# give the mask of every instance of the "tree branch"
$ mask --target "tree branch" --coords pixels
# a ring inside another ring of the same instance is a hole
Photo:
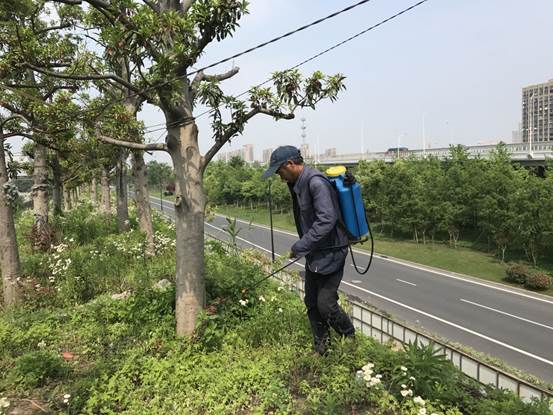
[[[199,85],[202,81],[207,81],[212,82],[217,81],[221,81],[229,79],[238,73],[240,69],[239,67],[234,67],[225,73],[213,75],[206,75],[203,71],[197,72],[191,84],[192,98],[193,101],[196,95]]]
[[[44,33],[46,33],[53,30],[60,30],[71,27],[71,24],[69,23],[65,23],[57,26],[48,27],[39,31],[35,32],[36,35],[40,35]]]
[[[296,116],[292,113],[283,113],[279,111],[262,108],[257,107],[253,109],[244,116],[240,123],[236,123],[223,134],[209,150],[202,159],[202,171],[205,171],[205,169],[209,163],[217,153],[240,129],[249,119],[258,114],[264,114],[272,116],[277,119],[292,119]]]
[[[152,99],[148,96],[144,92],[122,78],[114,74],[94,75],[90,74],[84,75],[67,74],[53,71],[49,71],[26,62],[24,65],[33,70],[40,73],[57,78],[63,79],[80,80],[111,80],[127,88],[135,93],[140,95],[147,100]]]
[[[99,134],[98,135],[98,139],[104,143],[111,144],[122,147],[147,151],[164,151],[168,152],[167,144],[163,143],[153,143],[147,144],[137,143],[120,140],[115,139]]]
[[[142,0],[147,6],[151,8],[154,12],[159,13],[159,6],[157,4],[150,2],[152,1],[146,0]]]

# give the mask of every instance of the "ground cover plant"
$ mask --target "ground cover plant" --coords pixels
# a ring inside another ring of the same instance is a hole
[[[263,272],[254,260],[259,254],[239,251],[215,241],[206,242],[206,266],[208,305],[201,315],[193,337],[175,336],[174,247],[174,226],[160,217],[155,218],[156,256],[144,255],[144,236],[138,232],[131,211],[131,230],[119,235],[109,218],[94,213],[90,206],[84,205],[68,213],[56,223],[57,241],[50,253],[23,256],[27,300],[23,306],[1,312],[0,324],[0,413],[126,414],[332,414],[343,413],[360,414],[549,414],[546,402],[523,403],[511,394],[482,387],[462,375],[446,360],[427,347],[412,344],[400,352],[360,335],[354,342],[334,338],[329,354],[322,358],[312,353],[310,333],[302,302],[288,287],[269,282],[253,287]],[[18,219],[18,230],[23,237],[30,218],[23,213]],[[28,241],[20,237],[23,253]]]

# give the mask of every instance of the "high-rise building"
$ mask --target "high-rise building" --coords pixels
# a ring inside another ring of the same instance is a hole
[[[528,86],[522,88],[522,141],[534,143],[548,141],[553,141],[553,78],[547,82]]]
[[[269,149],[264,149],[262,153],[262,163],[269,163],[271,154],[272,154],[273,149],[271,148],[267,148]]]
[[[254,149],[252,144],[246,144],[240,149],[229,151],[225,153],[219,154],[218,158],[219,160],[230,161],[234,157],[238,157],[245,161],[249,163],[253,163],[254,159]]]
[[[307,160],[311,158],[310,150],[308,142],[303,144],[301,144],[300,149],[301,154],[304,160]]]
[[[253,144],[245,144],[243,147],[243,160],[249,163],[253,163],[254,159],[254,148]]]

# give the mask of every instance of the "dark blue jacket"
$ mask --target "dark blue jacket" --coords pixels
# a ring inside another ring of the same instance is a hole
[[[297,257],[306,256],[307,265],[311,271],[323,274],[330,274],[342,267],[347,253],[348,237],[338,224],[341,214],[336,192],[327,178],[319,171],[306,165],[295,183],[288,185],[292,196],[295,223],[300,239],[291,248],[292,253]],[[342,247],[344,248],[322,249],[330,247]]]

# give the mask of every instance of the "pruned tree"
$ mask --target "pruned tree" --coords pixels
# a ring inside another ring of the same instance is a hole
[[[243,0],[165,0],[144,2],[115,0],[55,0],[60,3],[75,5],[87,5],[81,9],[88,12],[87,20],[105,29],[101,41],[107,51],[119,51],[137,68],[136,72],[141,82],[130,84],[128,80],[114,73],[90,74],[79,79],[102,79],[129,90],[128,96],[139,97],[160,108],[165,116],[167,135],[164,143],[141,144],[135,140],[123,140],[112,137],[100,127],[98,138],[107,143],[141,151],[167,151],[171,157],[176,175],[176,196],[175,207],[177,239],[176,244],[176,310],[177,332],[180,336],[193,333],[197,316],[205,303],[204,264],[204,213],[206,202],[203,180],[205,169],[219,150],[234,137],[242,133],[248,121],[258,114],[268,115],[276,119],[293,119],[295,109],[307,107],[312,108],[323,99],[335,100],[343,87],[343,75],[325,76],[319,71],[304,79],[297,70],[273,73],[274,88],[254,87],[244,99],[224,94],[219,83],[236,75],[240,69],[233,68],[227,72],[215,75],[200,71],[192,74],[190,70],[211,42],[223,40],[235,32],[240,18],[247,12],[247,2]],[[193,111],[200,103],[210,108],[214,143],[204,155],[200,153],[198,142],[198,130]],[[43,70],[43,73],[61,78],[72,76],[67,71]]]

